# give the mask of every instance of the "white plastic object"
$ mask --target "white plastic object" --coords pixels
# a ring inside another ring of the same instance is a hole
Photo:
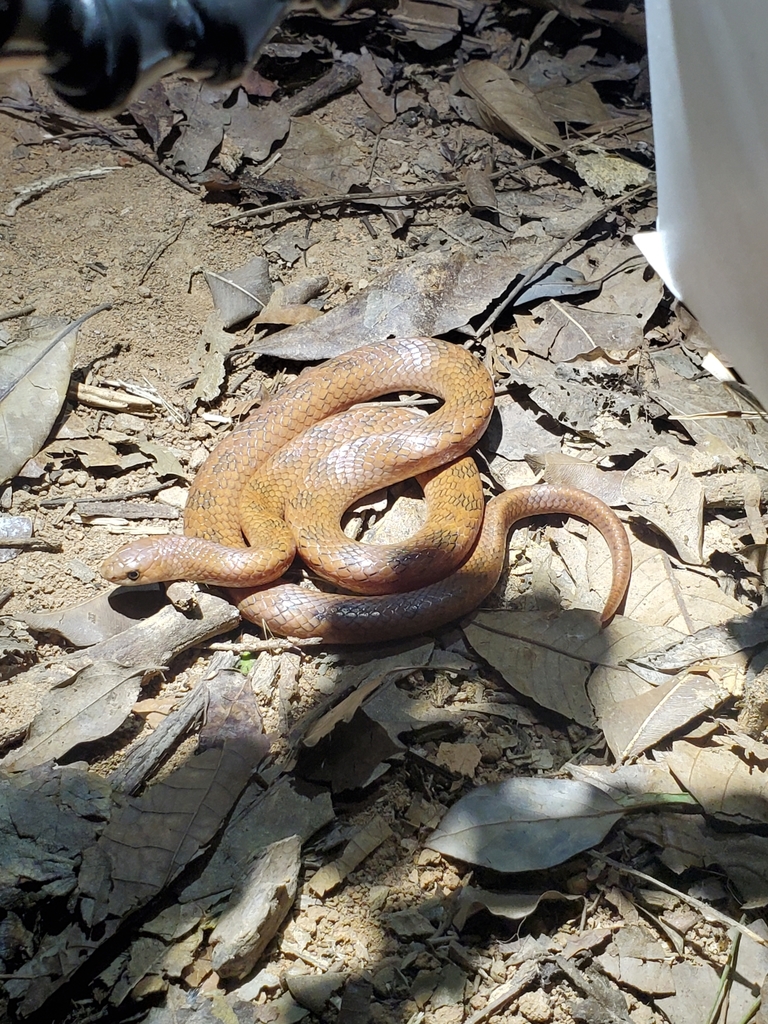
[[[733,364],[764,406],[768,407],[768,58],[768,4],[763,0],[645,0],[659,203],[656,232],[635,235],[635,242],[672,291],[693,312],[714,344]]]

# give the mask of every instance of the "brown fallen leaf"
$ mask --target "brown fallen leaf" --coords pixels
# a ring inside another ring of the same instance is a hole
[[[457,72],[456,79],[461,89],[475,101],[480,119],[487,129],[515,141],[524,141],[544,153],[557,150],[562,146],[562,140],[554,122],[544,111],[536,94],[524,83],[510,78],[508,74],[490,61],[470,61]]]
[[[708,814],[743,825],[753,822],[768,823],[768,810],[764,798],[766,790],[766,771],[748,763],[732,751],[720,746],[702,746],[683,740],[672,744],[671,751],[663,753],[663,762]]]
[[[602,709],[599,720],[599,725],[616,760],[620,762],[633,758],[652,747],[662,739],[703,715],[717,708],[732,697],[732,693],[715,674],[702,671],[685,673],[681,677],[655,687],[648,687],[644,693]]]
[[[554,85],[536,91],[536,96],[545,114],[554,122],[561,121],[567,123],[594,124],[611,121],[611,114],[600,98],[592,82],[583,80],[563,85]]]
[[[481,752],[477,744],[468,742],[450,743],[444,742],[439,745],[435,759],[437,764],[444,766],[452,772],[472,778],[481,760]]]
[[[440,335],[464,325],[504,291],[521,269],[517,259],[500,257],[487,263],[477,262],[464,253],[435,252],[399,261],[379,274],[364,290],[346,303],[324,314],[309,324],[286,329],[254,343],[253,348],[260,353],[304,361],[328,358],[360,346],[380,341],[390,336]]]
[[[668,626],[682,633],[693,633],[708,626],[724,624],[745,616],[747,608],[719,587],[715,573],[703,568],[693,572],[687,570],[669,556],[661,547],[652,547],[648,537],[645,543],[639,542],[630,534],[633,562],[633,572],[624,607],[626,615],[642,623]]]

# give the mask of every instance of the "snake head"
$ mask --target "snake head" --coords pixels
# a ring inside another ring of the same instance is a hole
[[[113,583],[124,585],[148,584],[162,581],[168,578],[159,569],[159,562],[157,550],[157,538],[140,538],[121,548],[102,563],[100,570],[103,577]]]

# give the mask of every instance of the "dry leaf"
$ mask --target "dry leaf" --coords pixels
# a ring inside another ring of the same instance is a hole
[[[514,778],[502,782],[479,787],[453,805],[429,840],[428,845],[442,854],[498,871],[510,873],[545,869],[561,863],[581,851],[599,843],[624,814],[624,809],[605,793],[588,784],[569,780],[541,778]]]
[[[451,924],[461,931],[468,918],[481,910],[486,910],[495,916],[503,917],[513,921],[520,921],[532,915],[542,901],[578,901],[584,898],[578,895],[562,893],[555,890],[547,890],[541,893],[495,892],[469,885],[460,888],[454,904],[456,909]]]
[[[635,162],[617,155],[609,155],[602,151],[591,153],[582,153],[572,157],[577,174],[595,191],[611,198],[618,196],[625,192],[647,183],[650,177],[650,170]]]
[[[2,760],[2,767],[6,770],[19,771],[60,757],[78,744],[99,739],[112,733],[122,724],[130,713],[140,689],[146,670],[138,668],[129,668],[109,662],[96,662],[81,671],[67,686],[52,690],[47,696],[42,710],[35,716],[24,744]]]
[[[26,612],[20,616],[32,630],[37,632],[54,633],[64,637],[76,647],[86,647],[100,642],[118,634],[135,624],[137,620],[153,615],[166,603],[165,592],[159,584],[131,587],[116,587],[76,606],[45,613]]]
[[[704,491],[701,480],[693,475],[688,465],[664,446],[657,446],[649,454],[629,468],[623,476],[622,493],[625,504],[659,529],[673,544],[680,559],[691,564],[702,565]]]
[[[686,741],[678,741],[672,745],[672,749],[663,755],[663,760],[679,781],[694,797],[707,814],[730,820],[742,825],[754,822],[768,823],[768,807],[765,802],[766,782],[766,770],[749,765],[732,751],[720,746],[702,747]]]
[[[663,738],[701,716],[717,708],[733,695],[717,678],[705,673],[686,673],[679,679],[674,679],[657,687],[650,687],[639,696],[622,701],[602,711],[599,722],[611,751],[618,762],[637,756],[657,743]]]
[[[593,124],[611,121],[611,114],[600,98],[594,86],[590,81],[584,80],[566,85],[556,85],[536,91],[536,96],[546,116],[555,122],[561,121],[568,123]]]
[[[216,273],[212,271],[204,271],[204,275],[210,289],[215,307],[220,316],[219,328],[228,328],[259,313],[268,302],[272,293],[268,261],[263,256],[257,256],[244,265],[235,269]],[[230,347],[237,340],[229,335]]]
[[[520,270],[519,261],[513,258],[499,258],[491,263],[476,262],[464,253],[435,252],[399,261],[377,275],[367,288],[346,303],[324,314],[309,324],[287,329],[260,340],[253,347],[260,353],[298,360],[317,360],[337,355],[363,345],[393,337],[441,335],[465,324],[505,290]]]
[[[271,844],[251,867],[245,877],[239,881],[230,898],[228,907],[219,918],[209,940],[213,947],[212,966],[219,976],[227,978],[241,978],[250,973],[292,906],[297,893],[299,872],[301,865],[301,839],[295,835]]]
[[[26,462],[40,451],[66,398],[73,363],[79,323],[71,324],[63,318],[31,320],[30,329],[0,351],[0,483],[10,480]]]
[[[489,61],[471,61],[459,70],[456,77],[462,90],[476,102],[479,115],[486,128],[516,141],[522,140],[544,153],[560,149],[562,140],[552,119],[546,115],[537,96],[522,82],[511,79],[502,69]]]
[[[624,606],[626,616],[651,625],[664,625],[684,633],[693,633],[705,627],[728,622],[746,615],[747,608],[719,588],[714,574],[702,569],[694,573],[679,566],[662,550],[639,542],[630,534],[633,562],[633,572]]]

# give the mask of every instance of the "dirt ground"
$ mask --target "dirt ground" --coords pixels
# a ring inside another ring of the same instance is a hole
[[[131,904],[94,961],[78,971],[65,965],[56,1010],[18,989],[27,962],[41,979],[58,977],[43,956],[67,959],[65,938],[88,917],[78,892],[99,903],[84,881],[48,891],[49,877],[4,865],[2,885],[17,894],[0,914],[0,954],[9,988],[0,1016],[10,1021],[170,1020],[396,1022],[404,1024],[630,1022],[763,1021],[755,1001],[765,974],[763,892],[735,895],[744,879],[725,857],[694,856],[695,840],[657,831],[650,813],[602,842],[583,843],[571,858],[512,875],[436,851],[425,843],[448,807],[475,787],[521,776],[559,780],[582,762],[601,770],[621,761],[591,716],[528,694],[525,672],[557,689],[560,667],[516,664],[514,685],[496,656],[456,625],[440,632],[436,650],[379,644],[355,654],[291,646],[268,651],[273,682],[260,682],[250,653],[233,675],[252,683],[243,714],[260,717],[272,748],[253,777],[248,768],[229,806],[248,785],[266,797],[286,778],[302,801],[297,893],[249,971],[220,970],[208,940],[222,905],[203,901],[195,923],[163,930],[154,914],[195,903],[185,893],[245,812],[242,804],[201,844],[202,858],[169,875],[150,904]],[[2,513],[29,517],[50,550],[24,550],[0,565],[4,617],[71,610],[110,590],[98,567],[128,536],[181,529],[181,522],[79,513],[83,497],[163,502],[177,511],[198,467],[241,413],[302,369],[299,360],[246,354],[229,361],[221,395],[206,403],[189,398],[208,358],[200,341],[215,305],[202,271],[223,274],[267,253],[272,284],[289,285],[322,274],[329,280],[314,305],[325,312],[353,304],[383,272],[412,256],[457,253],[489,262],[513,257],[525,269],[593,215],[606,229],[596,238],[568,249],[571,266],[597,278],[634,255],[627,235],[653,220],[652,197],[631,205],[586,185],[573,168],[526,167],[498,197],[500,214],[479,220],[462,194],[434,195],[418,207],[406,230],[393,230],[380,210],[291,210],[218,228],[212,223],[238,209],[230,192],[187,190],[93,134],[45,134],[34,120],[0,113],[0,196],[9,204],[18,186],[85,169],[106,172],[43,190],[13,211],[0,211],[0,313],[31,305],[34,317],[74,319],[107,303],[79,329],[72,373],[73,383],[115,390],[114,381],[136,386],[157,401],[151,411],[116,412],[70,396],[42,459],[0,490]],[[371,106],[359,89],[343,93],[308,116],[346,141],[371,190],[408,189],[454,180],[456,153],[475,153],[467,166],[505,169],[527,156],[504,139],[441,110],[435,118],[399,115],[373,132]],[[205,680],[218,645],[258,653],[257,631],[238,627],[193,645],[147,678],[123,723],[57,759],[92,779],[111,779]],[[548,532],[526,528],[512,540],[508,577],[488,602],[493,609],[514,598],[532,615],[540,614],[530,588],[545,593],[544,608],[600,606],[607,572],[605,553],[589,551],[586,528],[558,523]],[[695,613],[661,614],[653,625],[690,635],[756,603],[762,584],[731,557],[748,535],[742,498],[708,517],[702,560],[686,572],[724,595],[711,619],[712,592],[696,591]],[[657,280],[642,266],[623,293],[631,308],[596,310],[595,315],[632,314],[646,332],[642,345],[605,356],[607,342],[580,365],[595,387],[636,398],[648,378],[649,345],[680,352],[681,329]],[[730,665],[699,660],[693,671],[721,686],[626,759],[635,761],[652,747],[670,753],[669,735],[703,745],[714,735],[743,737],[717,749],[742,752],[757,785],[766,764],[760,729],[746,730],[734,707]],[[58,662],[75,646],[38,629],[0,687],[0,736],[4,753],[23,751],[30,725],[61,689],[26,670]],[[503,324],[485,353],[501,381],[510,365],[521,372],[538,321],[528,309]],[[751,895],[743,981],[719,1016],[706,1017],[721,974],[730,979],[738,953],[728,924]],[[359,666],[398,682],[391,704],[369,705],[366,721],[333,709],[360,686]],[[575,412],[536,412],[556,439],[550,449],[597,464],[600,453],[588,431],[560,432]],[[178,735],[152,773],[154,783],[171,780],[196,757],[200,716]],[[534,478],[528,463],[485,446],[486,480],[509,485]],[[602,447],[622,470],[656,441],[620,441],[604,405]],[[695,442],[648,398],[642,415],[628,417],[638,432],[657,416],[676,455]],[[743,861],[754,864],[764,855],[761,823],[750,829],[726,807],[723,826],[750,832]],[[0,80],[0,95],[23,97],[26,80],[38,101],[57,104],[40,80],[30,75]],[[412,88],[444,90],[448,69],[426,70],[408,68]],[[651,583],[627,610],[626,621],[651,630]],[[654,543],[642,523],[632,537],[643,578]],[[491,53],[507,53],[510,29],[477,29]],[[704,919],[687,896],[721,907],[720,923]],[[680,770],[657,790],[685,801]],[[323,796],[330,810],[312,826],[309,804]],[[233,332],[238,346],[252,344],[255,328],[247,323]],[[66,446],[67,439],[103,440],[111,450]],[[326,885],[315,873],[333,863],[339,883]],[[323,725],[320,746],[304,741],[317,721]],[[17,321],[0,321],[1,340],[13,338]],[[142,799],[127,789],[114,806]],[[156,452],[177,462],[165,473]],[[621,516],[638,526],[637,505]],[[41,785],[34,767],[22,785]],[[694,359],[695,339],[679,358]],[[590,569],[589,587],[573,580]]]

